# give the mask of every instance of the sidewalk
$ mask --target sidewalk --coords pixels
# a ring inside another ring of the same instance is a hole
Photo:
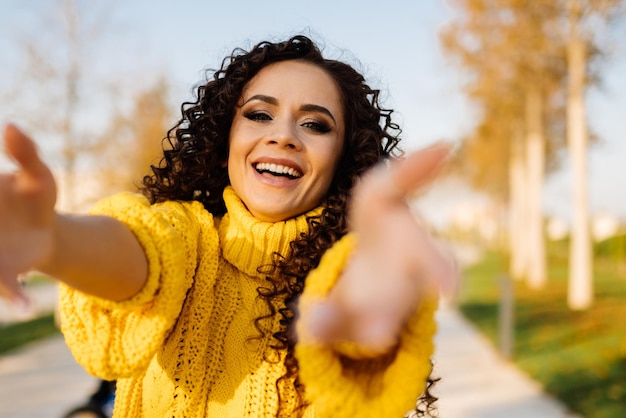
[[[434,376],[443,378],[436,384],[434,394],[440,398],[438,402],[440,418],[579,418],[575,415],[569,414],[559,402],[543,393],[539,385],[527,377],[499,355],[485,338],[454,309],[443,304],[437,315],[438,324]],[[96,380],[87,374],[73,360],[61,337],[53,337],[4,356],[0,356],[0,418],[60,418],[65,411],[87,399],[97,384]]]
[[[86,373],[73,359],[61,335],[38,341],[19,350],[0,356],[0,418],[60,418],[72,408],[84,402],[97,387],[98,381]],[[17,309],[0,298],[0,324],[25,320],[52,312],[56,307],[58,296],[58,287],[53,284],[42,284],[40,285],[27,285],[25,289],[31,301],[31,309],[27,311]],[[2,334],[0,327],[0,339]]]
[[[0,418],[60,418],[72,408],[86,401],[91,393],[97,388],[97,380],[90,376],[78,365],[74,361],[61,336],[56,336],[28,346],[23,349],[5,356],[0,356]]]
[[[439,397],[438,405],[440,418],[581,418],[570,412],[557,400],[544,393],[540,385],[531,379],[498,353],[489,341],[472,326],[458,311],[443,304],[437,313],[438,331],[435,342],[436,346],[434,376],[442,379],[435,386],[434,394]]]

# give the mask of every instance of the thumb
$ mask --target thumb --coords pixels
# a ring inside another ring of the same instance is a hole
[[[5,148],[8,156],[14,160],[22,169],[25,175],[35,177],[37,177],[48,169],[39,157],[35,143],[16,126],[13,124],[7,124],[4,131]]]

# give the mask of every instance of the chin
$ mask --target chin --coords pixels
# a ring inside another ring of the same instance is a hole
[[[267,222],[278,222],[285,221],[289,219],[297,217],[304,213],[309,209],[301,211],[279,210],[250,211],[254,217],[262,221]]]

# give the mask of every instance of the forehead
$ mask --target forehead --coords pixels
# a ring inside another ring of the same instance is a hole
[[[271,64],[265,67],[249,81],[242,93],[242,97],[245,101],[247,97],[261,93],[285,100],[287,99],[333,107],[335,111],[341,111],[341,94],[336,82],[325,70],[314,64],[304,61],[290,60]]]

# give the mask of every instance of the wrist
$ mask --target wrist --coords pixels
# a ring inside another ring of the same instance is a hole
[[[48,232],[41,234],[41,239],[38,245],[40,252],[39,256],[33,267],[33,269],[48,275],[54,276],[58,269],[56,265],[58,258],[57,250],[59,246],[60,233],[64,219],[67,215],[62,215],[55,212],[49,222],[45,227]]]

